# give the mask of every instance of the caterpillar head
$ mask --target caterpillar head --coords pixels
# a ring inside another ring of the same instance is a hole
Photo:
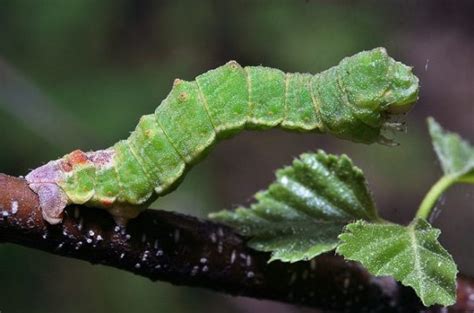
[[[394,114],[405,113],[409,111],[418,98],[419,90],[419,80],[412,72],[412,68],[396,61],[387,55],[385,50],[383,50],[386,56],[387,72],[386,76],[389,83],[389,87],[385,91],[380,101],[380,108],[386,112]]]
[[[341,63],[339,75],[339,81],[342,89],[346,92],[348,101],[357,120],[380,133],[381,128],[395,124],[386,123],[389,118],[394,114],[402,114],[408,112],[412,107],[418,98],[419,88],[419,80],[412,72],[412,68],[396,61],[388,55],[384,48],[378,48],[361,52],[351,57],[344,59]],[[360,140],[363,141],[374,141],[372,140]]]

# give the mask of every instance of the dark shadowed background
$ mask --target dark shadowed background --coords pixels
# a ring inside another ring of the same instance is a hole
[[[197,75],[233,59],[244,65],[266,65],[287,71],[318,72],[361,50],[384,46],[393,57],[413,66],[421,81],[420,101],[407,117],[408,133],[396,137],[401,146],[394,148],[377,145],[359,145],[326,136],[291,134],[280,131],[248,132],[220,144],[207,159],[195,168],[176,192],[157,201],[152,207],[205,216],[208,212],[249,203],[254,193],[271,183],[274,169],[287,164],[300,153],[321,148],[332,153],[346,153],[364,170],[384,218],[404,223],[410,220],[424,194],[441,173],[430,143],[424,119],[431,114],[444,126],[474,141],[474,1],[276,1],[208,1],[82,0],[54,1],[0,0],[0,172],[22,176],[33,168],[77,148],[88,150],[106,147],[129,135],[141,115],[151,113],[170,90],[174,77],[191,80]],[[277,312],[300,312],[304,309],[276,303],[226,296],[202,290],[157,283],[117,270],[59,257],[12,245],[0,245],[0,309],[2,313],[25,312],[223,312],[256,312],[262,310]],[[453,255],[462,272],[474,275],[473,225],[474,221],[474,194],[472,186],[457,186],[450,190],[438,205],[439,215],[434,224],[442,229],[441,241]]]

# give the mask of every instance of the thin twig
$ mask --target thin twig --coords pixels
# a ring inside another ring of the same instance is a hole
[[[10,242],[64,256],[119,268],[155,280],[167,281],[173,284],[202,287],[231,294],[270,299],[339,312],[421,312],[421,304],[411,289],[399,285],[392,278],[377,278],[370,275],[359,265],[332,254],[326,254],[307,262],[287,263],[278,262],[266,263],[270,255],[249,249],[242,238],[226,226],[171,212],[146,210],[137,218],[131,221],[125,229],[117,227],[111,217],[103,210],[80,206],[68,207],[63,224],[52,226],[42,220],[37,197],[22,179],[0,174],[0,242]],[[458,304],[447,312],[467,312],[474,309],[474,304],[469,300],[474,290],[473,280],[459,278],[458,283]],[[424,312],[441,312],[439,308]]]

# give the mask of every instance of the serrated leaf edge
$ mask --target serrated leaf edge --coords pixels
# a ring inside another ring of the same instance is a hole
[[[448,306],[454,304],[456,300],[455,295],[450,302],[442,303],[437,303],[425,302],[423,298],[425,296],[426,292],[424,285],[419,284],[420,293],[412,286],[401,281],[389,274],[383,273],[382,274],[369,271],[361,261],[353,258],[353,254],[347,258],[341,251],[340,248],[344,243],[344,237],[353,235],[351,228],[357,225],[366,224],[383,224],[381,223],[371,223],[363,220],[359,220],[350,224],[346,225],[342,233],[338,236],[339,242],[336,248],[336,253],[344,257],[344,259],[354,261],[359,263],[371,273],[376,276],[386,276],[388,275],[392,277],[403,285],[412,288],[419,297],[425,306],[428,306],[436,304],[440,304]],[[414,247],[414,255],[416,271],[419,276],[423,276],[432,282],[432,278],[425,275],[419,275],[419,273],[423,273],[421,270],[421,263],[419,249],[420,247],[426,249],[422,246],[418,245],[418,241],[416,237],[416,225],[418,221],[422,221],[431,227],[430,230],[435,231],[435,236],[433,239],[437,241],[440,246],[449,256],[449,259],[445,256],[430,250],[426,251],[453,264],[456,266],[456,263],[447,250],[442,247],[438,240],[441,231],[439,229],[433,228],[431,226],[427,221],[423,219],[416,218],[407,226],[404,227],[407,228],[411,243]],[[451,290],[447,290],[444,286],[440,286],[448,296]],[[457,266],[454,275],[454,279],[456,278],[458,271]],[[395,225],[404,226],[394,223],[388,223]],[[393,239],[393,235],[392,237],[386,239]]]

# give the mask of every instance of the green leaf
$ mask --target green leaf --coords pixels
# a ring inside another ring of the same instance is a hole
[[[470,182],[474,182],[474,147],[468,142],[462,139],[458,134],[444,130],[433,118],[429,118],[428,121],[429,131],[432,138],[434,149],[439,159],[445,175],[457,178],[463,177],[463,181]]]
[[[468,142],[462,139],[458,134],[446,131],[431,117],[428,120],[428,125],[434,149],[440,161],[444,174],[432,187],[421,203],[416,216],[420,218],[427,218],[429,217],[436,202],[443,193],[452,185],[456,183],[469,183],[474,184],[474,147]]]
[[[342,231],[345,225],[355,220],[362,219],[372,221],[379,220],[372,197],[368,190],[366,181],[361,170],[353,165],[349,158],[345,155],[339,156],[329,155],[321,150],[314,154],[304,154],[290,166],[276,171],[277,180],[267,190],[256,194],[257,203],[253,204],[250,208],[239,208],[235,211],[222,211],[211,215],[210,217],[234,227],[243,235],[252,237],[248,245],[257,250],[272,252],[272,257],[270,261],[277,260],[292,262],[310,259],[324,252],[334,249],[338,243],[338,236]]]
[[[358,221],[347,226],[344,233],[339,236],[341,242],[337,249],[337,253],[341,254],[347,259],[358,261],[373,274],[379,276],[391,275],[404,285],[412,287],[421,299],[424,305],[429,306],[434,304],[449,305],[455,303],[457,269],[451,255],[436,241],[441,231],[432,227],[429,223],[422,219],[415,219],[408,227],[394,224],[373,224],[362,221]]]

